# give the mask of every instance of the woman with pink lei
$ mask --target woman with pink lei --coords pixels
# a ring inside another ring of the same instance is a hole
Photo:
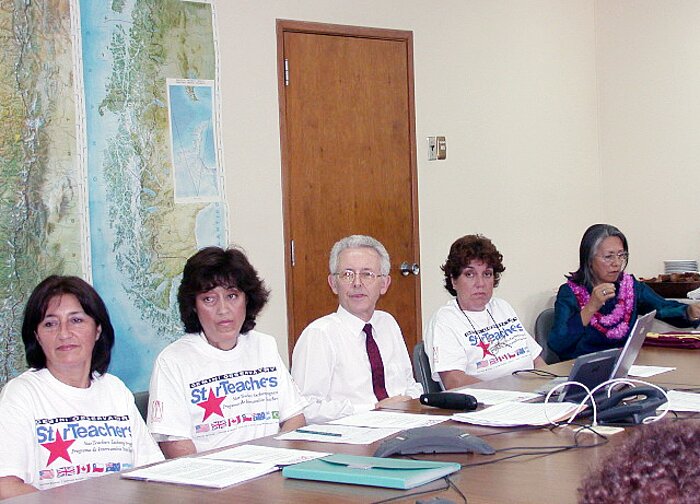
[[[548,339],[548,346],[563,360],[598,351],[623,346],[638,316],[656,309],[656,318],[678,327],[696,327],[700,321],[700,304],[688,305],[661,297],[646,285],[624,271],[629,259],[628,243],[623,233],[616,227],[606,224],[594,224],[587,229],[582,238],[579,251],[580,261],[579,269],[567,276],[568,281],[559,288],[555,304],[555,320]]]

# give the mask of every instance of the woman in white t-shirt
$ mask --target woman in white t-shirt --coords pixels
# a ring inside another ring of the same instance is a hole
[[[235,248],[206,247],[189,258],[185,265],[178,293],[179,310],[186,334],[166,347],[156,359],[151,377],[148,426],[167,458],[191,454],[274,434],[281,430],[292,430],[306,424],[302,411],[306,403],[283,362],[274,337],[254,330],[257,315],[266,304],[269,292],[243,252]]]
[[[41,282],[30,295],[24,314],[22,334],[26,357],[30,369],[7,383],[0,394],[0,432],[4,441],[0,444],[0,499],[50,488],[162,460],[163,456],[151,437],[135,404],[133,395],[118,378],[107,373],[114,341],[114,330],[104,303],[93,287],[78,277],[53,275]]]
[[[525,329],[511,306],[505,301],[493,296],[493,289],[498,286],[501,274],[505,269],[502,262],[502,255],[488,238],[478,235],[466,235],[456,240],[452,245],[445,264],[441,267],[445,276],[445,288],[455,297],[433,314],[424,334],[425,347],[429,358],[433,379],[442,383],[445,389],[451,389],[507,375],[516,370],[546,365],[540,355],[542,349]]]

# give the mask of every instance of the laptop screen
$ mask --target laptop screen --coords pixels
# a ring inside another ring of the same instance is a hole
[[[567,380],[582,383],[591,389],[610,379],[617,378],[626,378],[641,349],[647,333],[651,327],[656,311],[651,312],[638,318],[623,348],[618,348],[601,351],[577,357]],[[566,387],[557,400],[564,401],[579,402],[585,395],[584,389],[578,386],[573,385]]]
[[[638,318],[631,332],[610,376],[610,379],[617,378],[626,378],[640,351],[645,339],[647,333],[650,331],[656,312],[654,310]]]

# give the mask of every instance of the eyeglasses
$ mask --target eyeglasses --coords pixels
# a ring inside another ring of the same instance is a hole
[[[370,270],[366,270],[356,271],[348,269],[341,272],[334,274],[338,279],[344,283],[349,284],[354,283],[356,276],[359,278],[360,282],[366,285],[370,285],[374,283],[377,277],[382,277],[387,276],[382,274],[378,274]]]
[[[607,264],[612,264],[616,259],[622,264],[626,264],[629,259],[629,253],[625,252],[615,254],[610,254],[603,256],[597,256],[601,259]]]

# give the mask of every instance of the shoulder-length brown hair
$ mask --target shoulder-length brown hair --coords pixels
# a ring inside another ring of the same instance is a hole
[[[269,296],[269,292],[244,253],[236,248],[224,249],[212,246],[203,248],[187,260],[184,269],[182,279],[177,296],[181,318],[187,333],[197,333],[203,330],[196,311],[196,296],[201,293],[209,291],[219,286],[227,288],[236,288],[245,293],[246,299],[246,315],[240,333],[245,333],[255,328],[257,316],[267,302]]]
[[[45,316],[50,301],[55,297],[67,294],[71,294],[76,297],[86,315],[90,316],[101,329],[100,336],[95,343],[92,354],[90,370],[90,377],[95,373],[104,374],[108,369],[111,358],[111,351],[114,344],[114,330],[106,307],[102,299],[92,286],[79,277],[53,275],[46,278],[35,287],[28,300],[25,308],[22,329],[22,337],[25,348],[26,359],[29,366],[36,369],[42,369],[46,367],[46,355],[36,339],[36,329]]]
[[[502,262],[503,256],[497,249],[490,239],[478,234],[474,235],[466,235],[458,239],[452,244],[447,258],[445,264],[440,267],[444,273],[444,285],[446,289],[451,295],[456,296],[457,293],[452,284],[452,279],[457,279],[462,272],[469,264],[472,260],[481,260],[494,270],[494,287],[498,286],[501,274],[506,269]]]

